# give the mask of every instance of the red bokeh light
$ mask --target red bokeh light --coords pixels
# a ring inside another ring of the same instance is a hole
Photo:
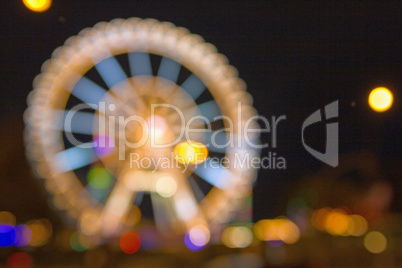
[[[16,252],[9,256],[7,260],[7,268],[31,268],[33,263],[31,256],[24,252]]]
[[[127,254],[132,254],[138,251],[140,247],[141,243],[140,237],[136,232],[132,231],[128,231],[121,236],[120,241],[120,247],[123,252]]]

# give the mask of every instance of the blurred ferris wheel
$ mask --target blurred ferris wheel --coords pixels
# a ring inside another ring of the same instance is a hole
[[[219,231],[221,225],[230,222],[239,206],[251,193],[252,183],[256,176],[256,170],[247,164],[250,159],[258,156],[258,150],[251,145],[258,141],[258,125],[254,120],[256,115],[250,95],[245,91],[245,83],[237,77],[237,72],[222,54],[218,54],[214,46],[204,42],[202,38],[170,23],[147,19],[132,18],[127,20],[117,19],[108,23],[102,22],[68,39],[64,45],[54,51],[52,58],[43,64],[41,73],[34,81],[34,89],[28,97],[28,108],[25,114],[27,155],[37,176],[43,179],[45,190],[51,194],[52,204],[85,235],[106,240],[136,226],[139,210],[151,210],[158,230],[193,236],[193,241],[200,246],[207,243],[213,233]],[[244,134],[244,128],[255,130]]]

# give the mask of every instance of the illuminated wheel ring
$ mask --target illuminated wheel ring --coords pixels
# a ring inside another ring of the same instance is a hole
[[[227,148],[225,156],[234,161],[235,156],[242,157],[248,154],[252,158],[259,154],[246,143],[242,132],[247,123],[256,130],[258,126],[253,119],[256,114],[251,105],[253,100],[246,91],[244,82],[238,78],[236,69],[228,64],[226,58],[217,52],[214,46],[204,42],[200,36],[189,33],[186,29],[176,27],[170,23],[147,19],[132,18],[127,20],[117,19],[109,23],[103,22],[99,23],[92,28],[85,29],[76,36],[68,39],[63,47],[56,49],[51,59],[42,66],[42,72],[34,81],[34,90],[28,97],[28,108],[25,114],[27,155],[33,166],[37,176],[45,179],[44,183],[46,190],[52,194],[53,202],[58,210],[65,211],[69,219],[79,223],[84,211],[93,210],[98,212],[103,210],[103,205],[95,200],[78,178],[73,170],[60,170],[60,164],[56,161],[60,156],[67,157],[63,136],[63,130],[54,126],[61,120],[60,111],[65,111],[67,102],[80,79],[93,67],[104,60],[118,55],[142,52],[153,54],[175,61],[185,67],[203,83],[210,92],[222,114],[234,121],[233,134],[241,139],[241,146]],[[248,166],[241,168],[231,165],[226,168],[219,166],[225,174],[230,174],[230,178],[226,178],[230,183],[224,187],[213,187],[199,204],[199,210],[204,220],[187,219],[185,225],[187,230],[198,224],[206,224],[211,230],[226,221],[230,220],[239,203],[244,198],[251,193],[251,185],[256,175],[256,170]],[[84,99],[97,94],[82,94],[82,89],[77,97],[88,103],[92,102]],[[254,141],[259,138],[254,136]]]

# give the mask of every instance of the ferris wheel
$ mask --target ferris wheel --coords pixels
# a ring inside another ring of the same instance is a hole
[[[147,19],[132,18],[127,20],[116,19],[108,23],[102,22],[68,39],[63,46],[55,50],[51,59],[44,63],[40,74],[34,79],[34,89],[28,97],[28,108],[25,114],[27,155],[37,176],[43,179],[45,188],[50,194],[52,204],[85,235],[106,239],[117,236],[135,224],[132,219],[140,209],[148,209],[142,206],[144,198],[149,198],[157,227],[162,231],[180,233],[192,233],[202,238],[200,244],[207,243],[211,234],[223,224],[230,221],[240,202],[249,195],[257,172],[247,162],[260,155],[253,145],[258,141],[258,126],[251,96],[245,91],[245,83],[238,78],[236,69],[229,65],[224,55],[218,54],[214,46],[204,42],[202,38],[170,23]],[[244,134],[245,127],[253,130]]]

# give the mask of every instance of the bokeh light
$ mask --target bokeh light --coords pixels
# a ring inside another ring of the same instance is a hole
[[[88,172],[87,177],[88,184],[93,188],[96,189],[102,189],[109,188],[112,182],[113,182],[113,178],[106,168],[102,167],[94,167]]]
[[[89,248],[90,243],[89,240],[83,239],[80,234],[76,231],[72,233],[70,237],[70,245],[73,250],[77,252],[82,252]]]
[[[157,231],[154,226],[148,225],[144,225],[140,228],[139,233],[141,240],[141,248],[146,250],[150,250],[155,249],[158,245],[158,235]]]
[[[342,210],[340,209],[335,209],[328,214],[325,221],[325,227],[327,231],[328,232],[333,235],[347,235],[347,231],[350,224],[350,220],[348,215]]]
[[[313,212],[311,219],[312,223],[312,224],[316,229],[321,230],[325,230],[326,226],[325,227],[327,215],[330,213],[331,209],[326,207],[325,208],[321,208]]]
[[[349,215],[350,219],[348,228],[347,233],[353,236],[361,236],[367,233],[368,228],[368,224],[367,220],[363,217],[359,215]]]
[[[147,119],[147,122],[149,127],[147,131],[151,138],[154,142],[156,141],[164,135],[167,130],[168,126],[166,120],[161,116],[157,115],[153,115]]]
[[[250,229],[246,227],[242,226],[238,226],[240,227],[229,227],[222,231],[222,242],[226,247],[233,248],[244,248],[248,246],[252,243],[253,239],[253,235]]]
[[[377,254],[383,252],[387,247],[387,238],[380,232],[376,231],[372,231],[372,232],[367,233],[365,237],[364,238],[364,246],[369,252]]]
[[[9,226],[14,226],[16,222],[16,218],[15,217],[11,212],[7,211],[1,211],[0,214],[0,224],[11,225]]]
[[[120,241],[120,247],[123,252],[127,254],[132,254],[138,251],[140,247],[141,243],[141,239],[139,235],[134,231],[128,231],[121,236]]]
[[[15,231],[13,227],[9,225],[0,225],[0,247],[7,247],[13,245],[16,236]]]
[[[206,246],[210,239],[210,232],[208,228],[204,225],[199,224],[191,228],[187,234],[185,236],[185,244],[189,249],[193,251],[197,251],[201,249]]]
[[[52,226],[50,222],[48,220],[44,219],[39,219],[41,220],[36,220],[30,221],[26,224],[27,226],[30,230],[32,235],[31,234],[31,239],[28,244],[28,245],[36,247],[42,246],[46,244],[49,240],[52,234]]]
[[[372,109],[378,112],[383,112],[387,110],[392,106],[393,100],[393,95],[390,90],[384,87],[379,87],[372,90],[369,96],[369,104]]]
[[[79,225],[81,232],[87,235],[93,235],[97,233],[101,228],[101,219],[99,213],[94,209],[87,209],[81,214],[79,222]]]
[[[43,12],[49,9],[51,5],[52,1],[50,0],[23,0],[23,2],[27,8],[28,8],[33,11],[38,12]]]
[[[33,265],[33,260],[31,256],[24,252],[15,252],[8,257],[7,262],[7,268],[31,268]]]
[[[267,219],[261,220],[256,223],[254,227],[254,232],[257,238],[263,241],[282,241],[288,244],[294,244],[299,240],[300,236],[300,231],[297,225],[288,219],[284,218],[278,218],[276,219]]]
[[[184,164],[200,164],[206,160],[208,156],[208,151],[207,147],[203,144],[198,142],[190,141],[186,141],[181,143],[180,143],[175,146],[174,151],[175,158],[179,163]]]
[[[346,213],[347,208],[342,209],[340,208],[333,209],[327,207],[315,210],[313,213],[311,219],[312,224],[316,229],[330,233],[331,235],[340,236],[362,236],[367,232],[368,228],[368,223],[366,219],[360,215],[354,214],[349,215],[347,211]]]
[[[176,192],[177,188],[177,184],[176,180],[169,176],[163,176],[159,178],[156,183],[156,191],[160,196],[165,197],[169,197],[173,196]]]
[[[32,236],[31,230],[25,225],[18,225],[14,227],[16,237],[15,235],[15,239],[14,244],[16,246],[23,246],[27,245],[30,241]]]
[[[115,143],[114,139],[106,135],[100,135],[94,137],[94,147],[93,147],[96,153],[100,155],[105,156],[110,154],[114,151],[115,147]]]

